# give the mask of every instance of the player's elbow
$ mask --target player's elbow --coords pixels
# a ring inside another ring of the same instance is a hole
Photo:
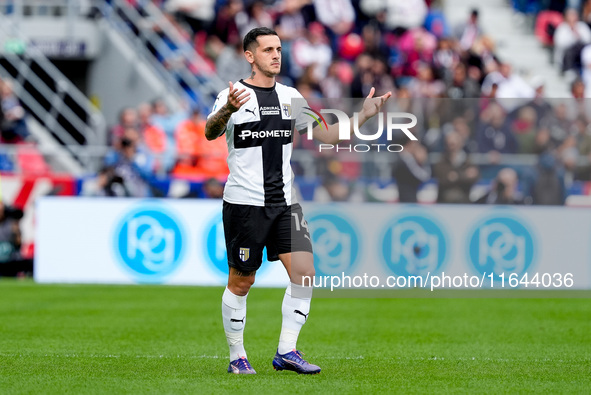
[[[210,133],[209,134],[206,130],[205,136],[208,141],[211,141],[215,139],[216,137]]]
[[[216,132],[216,131],[206,127],[205,134],[206,139],[209,141],[215,140],[215,139],[221,135],[221,133]]]

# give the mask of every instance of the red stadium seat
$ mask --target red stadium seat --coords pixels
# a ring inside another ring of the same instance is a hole
[[[42,155],[36,147],[32,145],[28,144],[18,145],[17,154],[17,161],[18,167],[22,173],[27,174],[46,174],[50,172],[50,168]]]

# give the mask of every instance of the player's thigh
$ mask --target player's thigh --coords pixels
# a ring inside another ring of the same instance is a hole
[[[283,254],[298,251],[312,252],[312,245],[307,223],[303,215],[302,209],[299,204],[295,204],[283,210],[277,217],[269,239],[268,247],[274,247],[278,254]]]
[[[261,207],[242,205],[238,205],[224,202],[223,209],[223,216],[224,230],[229,266],[236,269],[240,272],[245,273],[255,272],[260,266],[262,262],[262,255],[264,246],[272,227],[272,223],[266,219]]]
[[[312,245],[307,223],[303,215],[302,209],[299,204],[295,204],[285,210],[277,220],[275,230],[273,233],[272,246],[277,252],[279,257],[291,276],[295,274],[303,275],[308,274],[313,274],[313,264]]]

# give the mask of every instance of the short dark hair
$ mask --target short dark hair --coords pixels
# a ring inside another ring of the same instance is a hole
[[[261,36],[270,35],[274,35],[278,36],[277,32],[267,27],[258,27],[249,31],[245,36],[243,42],[243,47],[244,51],[250,50],[250,49],[253,44],[257,44],[257,37]]]

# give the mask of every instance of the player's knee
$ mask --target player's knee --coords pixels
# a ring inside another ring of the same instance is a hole
[[[233,286],[232,288],[236,289],[238,295],[246,295],[249,291],[255,281],[255,277],[254,276],[251,276],[247,277],[241,277],[233,281]]]
[[[303,269],[301,274],[303,282],[307,283],[302,283],[302,285],[307,286],[312,286],[311,281],[312,281],[315,275],[315,270],[313,266],[306,268]],[[308,283],[306,282],[310,282],[310,284],[306,284]]]

